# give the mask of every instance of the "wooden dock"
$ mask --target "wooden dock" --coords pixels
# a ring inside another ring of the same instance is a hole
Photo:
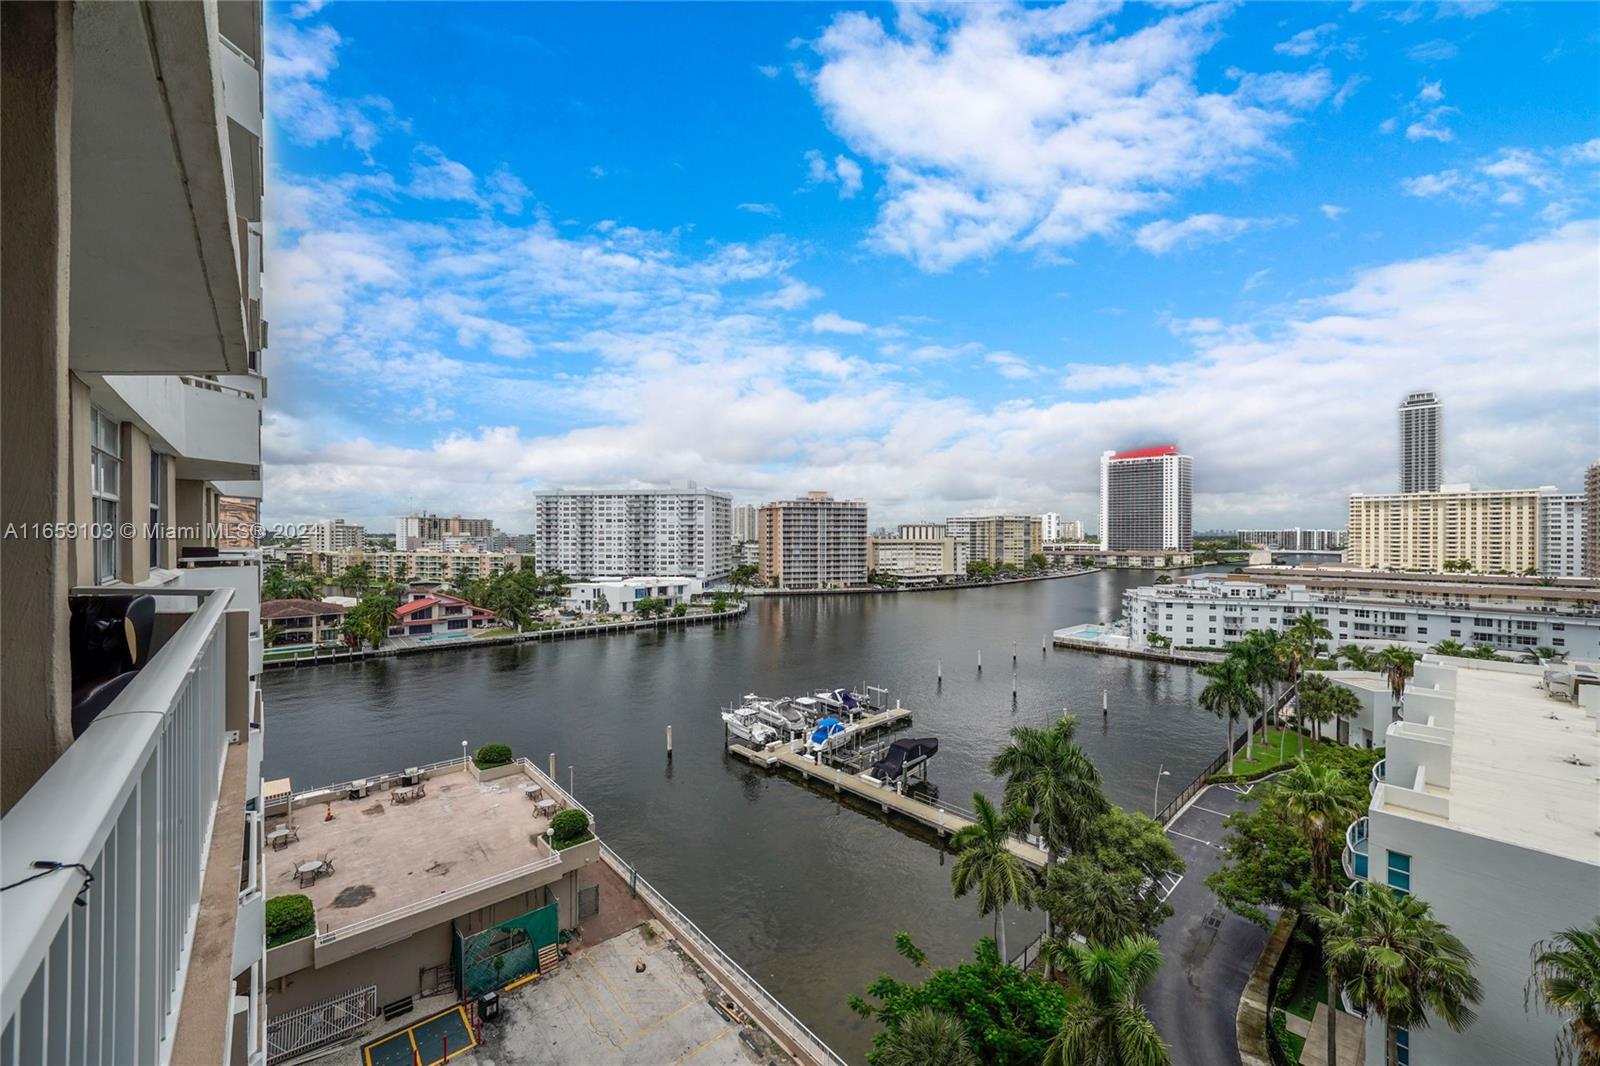
[[[867,779],[858,774],[832,767],[821,766],[793,751],[786,743],[776,743],[763,748],[753,749],[741,744],[730,745],[729,751],[753,764],[770,770],[782,768],[793,770],[815,781],[832,786],[835,792],[848,793],[878,805],[885,814],[898,814],[933,829],[942,839],[973,823],[967,817],[915,798],[898,793],[892,788]],[[1035,867],[1044,867],[1047,855],[1041,848],[1014,838],[1008,846],[1014,855]],[[863,724],[882,717],[895,722],[910,717],[910,710],[897,709],[863,720]],[[881,728],[888,721],[874,724],[871,728]]]

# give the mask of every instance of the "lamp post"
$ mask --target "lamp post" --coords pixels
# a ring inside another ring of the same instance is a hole
[[[1162,777],[1166,776],[1170,776],[1170,771],[1164,770],[1164,762],[1159,767],[1155,782],[1152,810],[1152,818],[1156,817],[1159,811],[1159,789]]]
[[[465,767],[468,757],[467,749],[468,747],[468,741],[464,739],[461,742],[463,766]]]

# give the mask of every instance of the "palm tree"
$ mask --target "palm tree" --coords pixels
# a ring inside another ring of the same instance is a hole
[[[1473,953],[1442,923],[1433,917],[1429,905],[1419,898],[1370,881],[1358,892],[1346,893],[1343,912],[1314,905],[1312,915],[1324,931],[1324,954],[1331,975],[1344,984],[1350,999],[1370,1014],[1379,1016],[1385,1025],[1386,1066],[1398,1066],[1397,1033],[1402,1028],[1412,1031],[1426,1027],[1435,1015],[1459,1033],[1476,1018],[1472,1006],[1481,1000],[1482,988],[1472,972]]]
[[[1470,654],[1469,649],[1456,640],[1448,639],[1437,643],[1430,649],[1435,655],[1461,657]]]
[[[1415,665],[1420,657],[1413,651],[1398,645],[1391,645],[1377,654],[1377,666],[1388,677],[1394,709],[1394,719],[1399,720],[1403,716],[1402,712],[1405,684],[1413,676]]]
[[[1093,818],[1109,806],[1101,790],[1101,773],[1075,740],[1077,717],[1065,714],[1048,727],[1014,727],[1010,732],[1011,742],[991,759],[990,772],[1005,778],[1003,801],[1006,806],[1021,806],[1031,814],[1031,822],[1044,842],[1047,856],[1046,875],[1064,850],[1082,848],[1085,830]]]
[[[1211,680],[1199,695],[1198,702],[1205,709],[1210,711],[1226,722],[1228,741],[1227,745],[1228,773],[1233,774],[1234,758],[1233,723],[1241,717],[1248,717],[1259,705],[1259,698],[1241,661],[1232,656],[1220,662],[1201,667],[1199,672]]]
[[[1375,670],[1374,656],[1357,644],[1351,643],[1341,646],[1337,651],[1337,658],[1342,661],[1351,669],[1361,671]]]
[[[1283,638],[1278,645],[1279,659],[1286,670],[1290,686],[1294,687],[1298,683],[1307,663],[1316,661],[1321,640],[1331,639],[1331,632],[1312,612],[1308,611],[1297,616],[1286,630]],[[1299,713],[1299,700],[1297,695],[1297,715],[1296,726],[1298,753],[1303,759],[1304,753],[1304,736]]]
[[[1546,1009],[1569,1016],[1568,1024],[1555,1041],[1556,1062],[1561,1066],[1600,1066],[1600,916],[1587,927],[1572,927],[1535,944],[1532,950],[1532,974],[1525,992],[1525,1008],[1531,1000]]]
[[[880,1066],[979,1066],[979,1060],[967,1043],[966,1026],[962,1020],[948,1013],[925,1008],[900,1019],[897,1024],[887,1030],[876,1048],[874,1061]]]
[[[1138,997],[1163,962],[1157,943],[1151,936],[1125,937],[1114,945],[1081,945],[1069,941],[1051,946],[1056,962],[1069,976],[1070,985],[1080,994],[1069,1003],[1057,1035],[1046,1052],[1043,1066],[1169,1066],[1170,1055]]]
[[[1082,861],[1075,859],[1049,870],[1046,875],[1043,895],[1052,927],[1046,934],[1046,943],[1056,941],[1055,919],[1059,919],[1061,932],[1080,935],[1090,943],[1109,944],[1143,932],[1138,896],[1130,891],[1126,880],[1116,877],[1100,864],[1085,857]],[[1049,971],[1054,957],[1048,952],[1041,952]]]
[[[1310,845],[1312,856],[1312,883],[1314,890],[1326,898],[1330,908],[1334,902],[1334,881],[1332,872],[1331,843],[1360,812],[1363,796],[1359,787],[1334,767],[1301,761],[1279,779],[1271,795],[1273,803],[1286,819],[1299,827]],[[1337,982],[1330,972],[1328,986],[1328,1033],[1330,1066],[1336,1061]]]
[[[958,853],[952,871],[952,884],[955,897],[963,897],[970,891],[977,892],[980,915],[995,914],[996,939],[1000,960],[1007,962],[1003,907],[1009,904],[1026,905],[1031,895],[1031,875],[1022,860],[1009,849],[1010,839],[1028,825],[1031,817],[1025,807],[1015,806],[998,809],[981,793],[974,793],[975,821],[952,835],[952,845]]]
[[[1265,697],[1261,702],[1260,711],[1271,706],[1273,685],[1282,673],[1279,658],[1278,646],[1280,639],[1276,631],[1252,630],[1235,647],[1230,654],[1239,658],[1252,685],[1261,688]],[[1247,734],[1247,760],[1253,759],[1253,744],[1254,722],[1252,717]],[[1263,730],[1266,718],[1263,714]]]

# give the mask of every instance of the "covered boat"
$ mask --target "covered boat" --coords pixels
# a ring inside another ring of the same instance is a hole
[[[872,765],[871,772],[879,781],[890,782],[902,780],[907,773],[923,765],[937,752],[939,744],[937,738],[897,739],[890,745],[883,758]]]
[[[839,719],[829,716],[819,720],[809,739],[809,746],[814,751],[826,750],[843,743],[847,735],[847,728]]]

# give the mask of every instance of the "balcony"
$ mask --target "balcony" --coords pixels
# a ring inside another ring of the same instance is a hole
[[[1386,759],[1382,759],[1375,763],[1371,770],[1369,782],[1369,796],[1375,793],[1379,785],[1384,784],[1386,773]]]
[[[0,1059],[8,1063],[114,1060],[155,1063],[177,1061],[233,1027],[235,980],[263,959],[264,941],[235,945],[241,902],[238,856],[244,848],[247,745],[228,743],[229,633],[225,619],[234,594],[228,589],[200,592],[152,591],[166,603],[199,601],[124,690],[0,821],[0,878],[12,887],[0,912]]]
[[[1347,827],[1346,842],[1342,858],[1342,865],[1346,876],[1357,881],[1365,881],[1368,876],[1368,834],[1369,820],[1365,815]]]

